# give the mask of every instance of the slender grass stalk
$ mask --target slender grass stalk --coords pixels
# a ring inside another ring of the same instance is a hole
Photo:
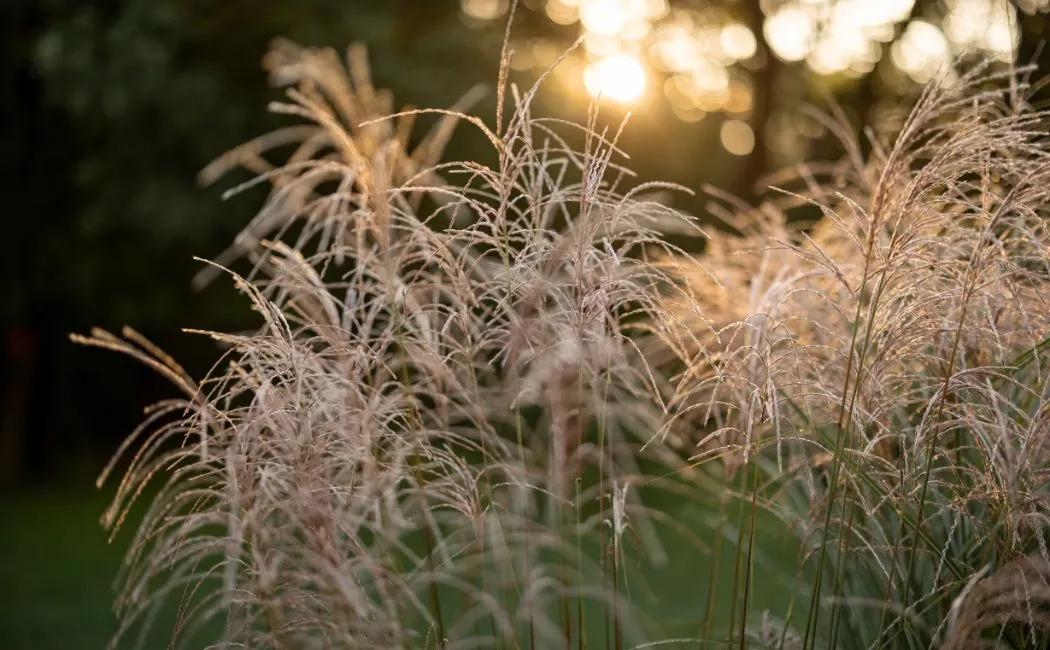
[[[750,599],[753,587],[755,540],[756,534],[756,522],[757,500],[759,481],[759,465],[755,463],[752,469],[752,489],[750,503],[750,517],[748,525],[747,556],[744,584],[744,589],[739,646],[740,650],[745,650],[747,646],[747,637],[748,629],[747,622],[750,611]]]
[[[746,593],[747,588],[746,577],[742,577],[745,553],[744,537],[746,528],[745,524],[748,510],[748,501],[741,499],[740,504],[737,525],[737,537],[735,546],[734,575],[731,591],[730,600],[731,609],[728,631],[728,644],[732,645],[737,631],[736,620],[737,616],[738,600],[740,595],[739,591],[742,584]],[[740,615],[742,622],[746,620],[746,611],[741,608]],[[743,638],[739,641],[743,644]]]
[[[579,584],[585,583],[582,571],[583,562],[582,539],[582,515],[583,501],[581,493],[581,477],[577,476],[575,480],[575,495],[574,504],[576,512],[576,532],[575,536],[577,555],[577,564],[579,568],[578,579]],[[579,594],[576,599],[576,614],[577,648],[581,650],[586,646],[585,637],[583,607],[583,598]]]
[[[719,496],[718,522],[715,527],[714,532],[715,543],[712,552],[712,564],[709,570],[709,576],[707,594],[701,633],[701,639],[706,649],[709,645],[712,634],[712,628],[714,621],[714,610],[718,584],[719,569],[721,564],[722,544],[725,523],[727,516],[726,511],[728,500],[726,493],[729,489],[729,480],[728,475],[723,473],[722,490]]]

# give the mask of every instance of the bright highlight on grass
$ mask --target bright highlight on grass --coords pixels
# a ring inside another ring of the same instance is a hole
[[[608,98],[621,103],[630,103],[636,101],[644,92],[646,84],[646,73],[640,62],[633,55],[619,54],[591,63],[584,71],[584,83],[587,90],[594,97]]]

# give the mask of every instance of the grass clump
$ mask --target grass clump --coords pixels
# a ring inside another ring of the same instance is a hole
[[[844,648],[981,647],[988,641],[1033,648],[1044,642],[1041,567],[1046,561],[1047,436],[1045,362],[1048,276],[1046,115],[1030,109],[1024,76],[980,65],[948,88],[929,86],[912,109],[891,147],[875,142],[866,161],[844,123],[835,126],[851,156],[822,177],[804,166],[796,178],[799,189],[746,214],[735,224],[742,235],[715,235],[704,259],[705,272],[688,281],[702,308],[690,331],[703,332],[676,401],[682,418],[697,412],[717,426],[704,441],[714,455],[733,450],[730,468],[755,460],[754,479],[774,511],[795,526],[804,545],[798,594],[782,630],[767,639],[775,646]],[[961,616],[984,589],[993,589],[996,614]],[[818,207],[820,217],[799,227],[788,218],[799,205]]]
[[[929,86],[890,145],[873,136],[867,157],[845,123],[830,121],[848,154],[839,165],[802,167],[756,209],[731,203],[718,212],[732,228],[703,234],[691,218],[645,197],[660,184],[630,186],[614,130],[533,117],[532,96],[501,82],[495,125],[464,115],[474,96],[448,111],[393,111],[389,94],[373,88],[361,48],[346,57],[280,41],[264,62],[289,99],[270,108],[302,121],[233,150],[202,173],[208,183],[238,165],[252,172],[272,190],[262,211],[199,281],[226,275],[248,296],[262,323],[248,334],[207,333],[227,349],[214,371],[200,383],[133,330],[74,339],[131,354],[172,379],[184,396],[155,406],[118,455],[136,448],[106,522],[119,527],[128,505],[155,476],[162,482],[129,553],[121,605],[127,632],[180,590],[187,606],[173,640],[192,638],[194,626],[221,619],[223,644],[277,648],[628,647],[635,643],[792,648],[1045,647],[1048,606],[1046,532],[1050,421],[1045,375],[1050,257],[1046,210],[1050,173],[1045,114],[1029,107],[1026,73],[978,65],[949,86]],[[709,595],[696,594],[695,636],[671,641],[634,614],[626,555],[663,562],[660,510],[644,505],[639,495],[656,487],[697,499],[712,481],[726,497],[714,530],[691,532],[735,545],[734,567],[712,566]],[[783,612],[754,613],[755,556],[766,543],[765,510],[795,529],[802,544],[791,605]],[[465,121],[491,143],[495,165],[438,161],[456,123]],[[408,147],[415,118],[434,112],[439,120],[415,148]],[[706,239],[705,253],[690,256],[668,242],[683,235]],[[729,582],[728,622],[714,601]],[[243,276],[228,268],[242,256],[252,265]]]
[[[231,255],[247,255],[255,266],[245,278],[214,264],[244,291],[263,320],[260,330],[245,334],[207,333],[229,348],[223,364],[201,386],[194,383],[169,359],[131,331],[123,341],[101,331],[79,341],[129,352],[173,378],[186,395],[154,413],[187,412],[143,443],[117,496],[117,508],[164,466],[168,481],[140,529],[125,590],[129,621],[148,614],[152,599],[184,582],[209,584],[189,622],[225,616],[226,640],[253,647],[486,647],[524,645],[537,648],[582,637],[582,601],[598,599],[609,609],[608,633],[618,646],[627,623],[609,583],[619,580],[620,545],[630,511],[639,507],[628,481],[639,472],[636,436],[664,419],[661,383],[639,349],[670,331],[658,306],[672,279],[644,259],[645,247],[667,249],[656,229],[665,220],[689,221],[658,205],[620,194],[605,179],[625,174],[614,166],[615,138],[587,130],[588,151],[572,152],[551,123],[530,117],[527,97],[517,98],[502,128],[448,110],[415,150],[405,147],[416,110],[388,119],[390,98],[372,88],[360,48],[349,50],[350,73],[334,53],[280,42],[266,60],[276,81],[294,86],[273,110],[303,118],[308,125],[282,129],[230,152],[203,173],[206,179],[239,164],[273,187],[266,207],[239,237]],[[458,119],[467,119],[490,140],[499,162],[492,170],[469,162],[437,165],[436,158]],[[260,157],[267,149],[295,146],[285,163],[275,167]],[[611,560],[600,564],[582,551],[586,539],[597,540]],[[177,435],[186,441],[174,449],[161,442]]]

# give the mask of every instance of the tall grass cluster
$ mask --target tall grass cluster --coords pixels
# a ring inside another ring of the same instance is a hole
[[[602,126],[595,109],[582,125],[537,117],[530,111],[536,87],[523,92],[502,78],[494,121],[467,116],[474,94],[449,110],[395,111],[390,93],[373,87],[362,48],[351,47],[346,57],[281,41],[264,62],[288,98],[270,107],[297,122],[230,151],[201,173],[208,184],[237,167],[255,175],[228,195],[265,183],[270,198],[223,258],[207,264],[200,280],[232,279],[258,314],[259,329],[238,333],[208,332],[224,353],[200,382],[135,331],[74,336],[77,341],[130,354],[170,379],[182,396],[155,405],[114,458],[125,473],[104,522],[115,530],[144,490],[151,501],[127,556],[120,600],[121,637],[149,624],[168,599],[182,603],[172,643],[194,639],[197,628],[220,621],[216,647],[298,648],[1046,648],[1050,639],[1050,555],[1047,550],[1050,443],[1047,335],[1050,328],[1050,150],[1046,113],[1031,107],[1029,72],[982,65],[924,91],[892,137],[856,137],[843,116],[826,118],[846,153],[839,163],[800,165],[756,208],[713,195],[711,227],[656,200],[670,186],[634,181],[617,143],[623,125]],[[731,545],[736,562],[726,567],[713,552],[709,573],[696,576],[695,621],[687,638],[667,638],[636,615],[630,566],[670,560],[664,532],[677,524],[649,495],[711,503],[721,513],[709,529],[685,531],[717,548]],[[797,534],[799,558],[782,569],[796,587],[784,611],[754,611],[755,555],[773,540],[760,524],[771,513]],[[455,127],[477,129],[491,145],[494,165],[440,160]],[[417,117],[435,122],[420,139],[411,135]]]

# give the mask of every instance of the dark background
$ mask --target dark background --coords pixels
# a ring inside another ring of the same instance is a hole
[[[200,378],[216,358],[210,342],[179,331],[182,327],[228,330],[253,326],[245,301],[223,282],[194,292],[190,280],[201,267],[192,256],[213,257],[223,250],[265,196],[256,192],[223,203],[220,188],[199,188],[196,171],[227,149],[282,122],[265,112],[266,101],[281,97],[267,82],[259,62],[271,38],[283,35],[308,45],[368,44],[377,85],[392,88],[399,105],[447,107],[476,83],[495,84],[505,17],[486,24],[464,19],[457,0],[306,0],[271,2],[256,0],[5,0],[0,6],[0,173],[3,185],[0,273],[0,576],[0,647],[49,647],[51,637],[57,647],[97,647],[95,640],[69,639],[68,634],[108,635],[109,580],[119,555],[94,522],[113,486],[95,494],[92,478],[151,401],[173,394],[164,381],[126,357],[72,345],[66,335],[99,326],[116,332],[126,324],[146,334]],[[858,128],[876,124],[880,109],[905,107],[918,88],[893,73],[887,56],[867,75],[821,76],[802,63],[778,62],[759,37],[757,53],[744,72],[752,88],[753,107],[743,115],[760,143],[749,156],[732,156],[719,144],[718,127],[726,116],[716,111],[694,124],[678,119],[659,95],[641,100],[623,143],[642,180],[673,180],[697,189],[707,182],[751,200],[764,174],[796,160],[835,156],[836,146],[826,134],[798,129],[803,145],[786,154],[766,146],[785,125],[773,119],[834,96]],[[576,37],[576,26],[557,26],[544,17],[536,0],[519,10],[513,30],[518,43],[537,38],[564,48]],[[584,90],[555,84],[540,96],[539,112],[583,120],[587,99]],[[1039,47],[1047,15],[1017,9],[1021,36],[1015,60],[1044,64],[1048,57]],[[760,34],[767,0],[671,2],[681,8],[719,8]],[[946,9],[941,1],[920,0],[896,29],[898,36],[912,19],[940,20]],[[486,157],[480,139],[463,130],[445,158]],[[672,200],[704,218],[704,199],[680,195]],[[490,95],[475,111],[490,121],[495,107]],[[515,72],[515,80],[527,84],[536,71]],[[623,110],[612,106],[606,115],[616,119]],[[53,566],[60,555],[67,555],[67,565]],[[82,571],[85,564],[101,567],[96,573]]]
[[[199,189],[194,181],[197,170],[228,148],[277,124],[264,107],[280,94],[269,87],[259,61],[272,37],[285,34],[306,44],[342,46],[357,39],[370,44],[377,80],[393,88],[402,102],[443,106],[478,82],[495,78],[495,56],[481,57],[464,36],[468,30],[458,19],[458,2],[378,3],[314,0],[293,3],[150,0],[34,2],[10,0],[1,6],[0,122],[5,203],[0,281],[4,287],[0,322],[0,484],[52,480],[81,470],[93,472],[152,399],[169,393],[161,380],[126,358],[76,347],[65,336],[97,325],[115,331],[126,324],[141,331],[178,357],[197,377],[207,370],[213,346],[178,332],[181,327],[228,329],[251,325],[243,301],[220,283],[196,293],[189,281],[200,266],[192,257],[218,255],[258,206],[259,194],[223,204],[219,189]]]

